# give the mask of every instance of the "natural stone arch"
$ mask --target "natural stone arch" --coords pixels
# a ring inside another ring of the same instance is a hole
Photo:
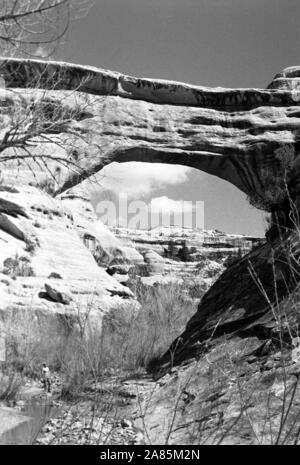
[[[88,115],[76,122],[77,128],[88,131],[92,134],[98,150],[90,150],[87,144],[83,155],[78,161],[79,173],[67,175],[60,182],[57,194],[76,185],[112,162],[142,161],[146,162],[175,163],[194,167],[229,181],[250,196],[257,195],[263,198],[269,187],[265,175],[268,171],[280,180],[282,176],[281,166],[278,162],[278,148],[289,147],[293,164],[298,162],[300,110],[298,89],[300,68],[290,68],[278,75],[266,90],[258,89],[212,89],[171,82],[134,78],[102,70],[52,62],[47,63],[27,60],[11,60],[2,62],[0,69],[8,87],[21,88],[20,93],[24,92],[23,88],[29,86],[50,89],[46,96],[54,101],[71,101],[75,94],[92,96]],[[289,232],[282,236],[273,238],[227,269],[222,276],[204,296],[195,315],[190,321],[183,335],[174,342],[168,352],[153,367],[159,377],[168,367],[199,354],[214,337],[255,335],[264,342],[278,336],[272,305],[277,303],[294,290],[299,281],[299,232]],[[252,268],[267,294],[267,300],[248,270]],[[55,79],[58,72],[61,79]]]
[[[136,78],[95,68],[56,62],[46,62],[34,60],[3,59],[0,64],[0,70],[8,88],[37,87],[50,90],[46,98],[70,103],[75,93],[80,100],[82,94],[90,98],[87,115],[75,124],[78,130],[89,131],[93,139],[94,149],[84,146],[84,155],[77,161],[79,169],[77,173],[68,173],[61,179],[56,193],[63,192],[100,170],[109,163],[134,161],[168,163],[190,166],[229,181],[248,195],[264,198],[268,185],[266,181],[266,172],[280,177],[282,168],[278,160],[278,150],[284,145],[291,149],[294,163],[298,157],[300,115],[299,96],[297,89],[300,79],[300,67],[289,68],[276,76],[267,89],[235,89],[209,88],[168,81]]]

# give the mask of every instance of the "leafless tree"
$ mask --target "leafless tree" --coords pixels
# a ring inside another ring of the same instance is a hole
[[[79,154],[84,151],[80,149],[87,144],[88,136],[77,130],[76,122],[85,118],[88,113],[87,108],[91,103],[92,96],[77,93],[84,78],[80,77],[77,86],[70,92],[65,92],[55,96],[51,89],[66,89],[65,83],[70,77],[66,79],[64,66],[58,67],[55,72],[47,73],[51,63],[40,66],[36,63],[35,69],[30,64],[17,66],[12,65],[13,61],[8,58],[0,62],[0,73],[6,88],[0,88],[0,164],[9,163],[15,166],[27,166],[32,172],[45,170],[53,181],[60,176],[62,168],[79,172]],[[39,47],[44,47],[50,54],[68,31],[70,20],[82,17],[92,4],[92,0],[0,0],[0,47],[3,55],[11,55],[19,54],[32,57],[39,53]],[[21,75],[22,83],[17,82]],[[20,86],[24,89],[13,89]]]
[[[1,110],[0,133],[0,165],[15,170],[27,168],[40,184],[42,174],[54,193],[63,176],[70,173],[80,178],[82,167],[82,159],[92,155],[93,150],[98,152],[102,150],[93,142],[93,135],[88,128],[83,129],[79,123],[92,116],[91,111],[95,97],[88,94],[81,93],[76,90],[55,92],[50,90],[26,88],[28,89],[5,89],[4,98],[0,103]]]
[[[40,53],[41,49],[49,56],[60,41],[65,35],[69,27],[70,20],[86,13],[90,5],[90,0],[0,0],[0,46],[2,55],[28,54],[31,56],[35,56]]]

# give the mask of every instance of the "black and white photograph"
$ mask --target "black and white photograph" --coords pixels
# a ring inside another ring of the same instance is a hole
[[[0,446],[30,446],[43,459],[59,457],[61,446],[72,446],[72,460],[84,450],[86,465],[106,460],[127,463],[138,461],[195,460],[200,464],[207,446],[236,446],[299,445],[300,439],[300,0],[0,0]]]

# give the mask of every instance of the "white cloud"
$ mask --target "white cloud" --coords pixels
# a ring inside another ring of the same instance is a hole
[[[99,187],[93,183],[93,190],[110,190],[119,195],[125,192],[129,198],[144,197],[161,188],[182,183],[188,180],[188,176],[192,168],[178,165],[155,164],[131,162],[125,164],[114,163],[104,168],[97,176]]]
[[[194,207],[192,202],[177,200],[171,199],[166,196],[156,197],[151,200],[151,212],[156,213],[162,212],[162,214],[167,213],[182,213],[186,212],[186,213],[194,211]]]
[[[46,43],[46,45],[40,44],[37,49],[36,48],[35,55],[36,57],[45,58],[49,56],[49,47]]]

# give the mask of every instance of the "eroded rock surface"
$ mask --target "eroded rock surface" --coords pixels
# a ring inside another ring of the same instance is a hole
[[[78,168],[76,173],[62,173],[57,181],[57,191],[62,192],[95,173],[111,162],[139,161],[178,164],[193,167],[227,180],[249,195],[264,196],[266,188],[266,171],[278,174],[280,166],[276,150],[286,143],[294,150],[293,163],[298,161],[300,108],[297,87],[300,72],[298,67],[286,70],[274,79],[267,89],[234,89],[210,88],[174,82],[132,77],[100,69],[55,62],[43,62],[28,60],[8,59],[1,62],[1,75],[5,80],[7,89],[1,102],[6,108],[19,98],[26,100],[39,97],[35,87],[44,88],[42,97],[52,104],[72,109],[79,106],[85,109],[84,113],[73,112],[73,118],[60,128],[62,137],[70,129],[90,139],[84,141],[73,156]]]
[[[113,308],[127,308],[130,313],[137,305],[132,292],[107,273],[104,268],[98,265],[92,253],[83,241],[78,220],[64,200],[55,199],[31,186],[21,186],[14,193],[2,186],[1,197],[20,206],[25,215],[7,216],[13,227],[23,232],[23,236],[18,237],[5,227],[0,226],[0,300],[1,319],[7,322],[8,328],[11,321],[15,323],[19,320],[21,327],[26,314],[28,321],[44,321],[43,326],[49,328],[49,334],[58,334],[65,329],[63,322],[65,317],[78,319],[78,315],[88,314],[91,322],[101,329],[103,317]],[[90,216],[89,221],[82,215],[82,221],[85,226],[84,232],[97,235],[97,219]],[[113,247],[106,251],[106,245],[102,244],[104,252],[109,256]],[[75,212],[78,206],[74,205]],[[101,229],[105,231],[103,224]],[[101,233],[97,236],[101,239]]]
[[[283,177],[278,149],[288,148],[293,169],[298,164],[300,111],[298,86],[300,77],[300,67],[289,68],[277,75],[267,89],[213,89],[180,83],[136,78],[98,69],[58,63],[27,60],[10,60],[1,62],[0,71],[5,80],[7,88],[0,103],[2,113],[1,139],[9,122],[11,109],[18,104],[36,99],[47,102],[48,108],[61,108],[71,116],[60,128],[59,135],[64,142],[71,132],[76,138],[76,150],[54,152],[61,159],[70,159],[78,166],[75,171],[57,170],[58,161],[49,162],[49,166],[56,175],[55,193],[65,195],[57,200],[27,186],[29,182],[39,182],[45,179],[45,170],[19,169],[15,162],[7,163],[4,177],[11,185],[24,186],[22,191],[2,191],[0,197],[19,206],[25,214],[8,215],[0,209],[0,238],[5,244],[0,250],[3,273],[0,280],[1,312],[17,308],[20,316],[26,306],[45,315],[64,315],[68,306],[79,296],[86,296],[93,292],[93,311],[98,322],[113,304],[133,303],[132,293],[114,278],[115,274],[123,275],[123,270],[113,266],[127,264],[131,258],[142,265],[141,253],[122,249],[119,241],[95,224],[86,201],[64,193],[112,162],[140,161],[179,164],[196,168],[229,181],[251,197],[264,197],[269,187],[266,174]],[[153,360],[152,367],[159,391],[153,393],[147,411],[149,442],[160,443],[162,436],[166,442],[250,443],[271,442],[280,429],[282,398],[295,394],[293,407],[299,405],[299,365],[291,359],[293,331],[299,327],[299,313],[293,304],[299,276],[299,236],[290,231],[285,236],[267,241],[227,269],[205,295],[183,333],[160,359]],[[54,302],[41,293],[49,276],[53,273],[68,281],[68,287],[73,299],[69,304]],[[292,416],[284,426],[292,441],[298,414],[291,410]],[[43,145],[44,155],[54,154],[51,134],[48,142]],[[98,247],[100,267],[96,264],[94,247]],[[152,255],[147,264],[158,266]],[[109,275],[101,266],[101,262],[107,267],[111,266]],[[76,111],[78,106],[86,111]]]
[[[188,323],[184,332],[172,345],[167,353],[155,363],[157,377],[161,376],[174,366],[191,359],[201,357],[215,342],[219,337],[231,338],[236,337],[246,340],[250,337],[255,336],[264,343],[272,344],[274,350],[283,344],[292,347],[292,337],[296,336],[299,319],[296,302],[298,302],[299,294],[298,284],[299,262],[298,235],[295,233],[284,239],[279,238],[271,243],[267,242],[261,245],[230,266],[218,279],[203,297],[199,304],[197,312]]]
[[[142,409],[143,415],[138,416],[135,423],[144,430],[146,444],[187,444],[194,445],[215,444],[247,445],[276,444],[296,444],[299,436],[297,427],[300,397],[299,381],[300,363],[292,359],[290,351],[278,350],[253,335],[246,338],[233,337],[229,338],[223,337],[216,338],[208,350],[193,361],[173,369],[154,385],[143,403]],[[289,405],[289,409],[285,409],[285,405]]]
[[[263,241],[262,239],[242,235],[228,234],[215,230],[208,230],[173,227],[159,227],[146,230],[135,230],[122,227],[112,227],[111,232],[128,248],[137,250],[144,258],[144,262],[133,267],[134,274],[141,277],[142,282],[147,285],[158,283],[178,282],[202,285],[208,289],[214,280],[225,270],[227,255],[237,256],[239,252],[243,255],[247,253],[256,245]],[[182,252],[185,246],[185,253]]]

